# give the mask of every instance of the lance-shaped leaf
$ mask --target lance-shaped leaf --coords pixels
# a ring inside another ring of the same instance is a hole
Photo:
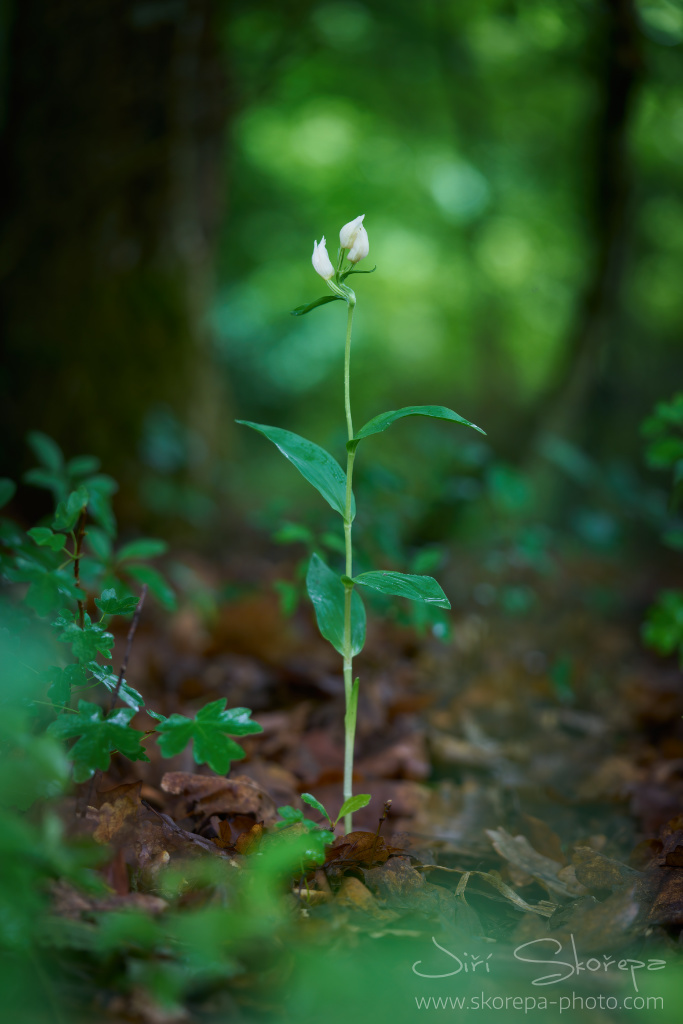
[[[106,771],[109,766],[111,752],[118,751],[131,760],[149,760],[140,742],[145,734],[131,728],[129,724],[135,713],[135,709],[120,709],[104,716],[101,707],[80,699],[77,714],[63,714],[47,728],[48,734],[62,740],[80,737],[68,754],[74,765],[74,781],[83,782],[90,778],[97,769]]]
[[[344,516],[346,500],[346,475],[333,456],[320,446],[292,432],[280,428],[263,425],[248,421],[239,420],[235,421],[261,433],[275,444],[284,455],[319,492],[332,508]],[[355,501],[352,495],[351,518],[355,518]]]
[[[177,713],[172,715],[157,727],[159,747],[164,757],[171,757],[181,752],[192,738],[194,761],[199,764],[207,763],[217,774],[227,774],[231,761],[245,757],[243,749],[229,737],[259,733],[263,731],[261,726],[250,720],[251,709],[240,707],[225,711],[226,699],[222,698],[203,707],[193,720]]]
[[[363,426],[347,444],[349,450],[354,451],[360,441],[366,437],[384,431],[394,422],[405,417],[419,415],[453,422],[471,427],[483,434],[486,434],[481,428],[467,420],[452,410],[441,406],[428,406],[411,406],[385,412],[376,416]]]
[[[301,305],[290,311],[291,315],[297,316],[301,316],[306,314],[318,307],[331,302],[340,300],[343,301],[341,296],[333,295],[326,295],[310,303]]]
[[[405,574],[391,571],[370,571],[354,577],[353,582],[359,585],[365,586],[385,594],[399,596],[450,610],[451,605],[443,590],[435,579],[429,576]]]
[[[307,590],[314,606],[319,629],[323,637],[331,643],[340,654],[344,654],[344,627],[345,587],[339,576],[335,574],[315,552],[311,557],[306,579]],[[354,590],[351,600],[351,638],[353,655],[359,654],[365,644],[366,616],[364,606],[360,596]]]

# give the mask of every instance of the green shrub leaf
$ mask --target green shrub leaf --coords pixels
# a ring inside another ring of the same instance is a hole
[[[343,654],[344,638],[344,618],[345,588],[339,576],[330,569],[315,552],[311,557],[306,579],[307,590],[313,604],[320,633],[339,653]],[[359,594],[353,591],[351,602],[351,634],[353,656],[361,652],[365,642],[366,624],[365,608]]]
[[[27,440],[35,455],[39,462],[47,469],[55,473],[61,473],[63,469],[64,463],[63,453],[54,440],[44,433],[37,431],[32,431],[27,435]]]
[[[175,610],[177,605],[176,596],[173,590],[161,574],[155,569],[146,565],[134,563],[126,565],[125,569],[128,574],[140,582],[147,585],[150,591],[159,601],[166,610],[171,611]]]
[[[157,727],[159,747],[164,757],[171,757],[181,752],[192,738],[194,761],[199,764],[208,764],[217,774],[227,774],[231,761],[244,758],[244,750],[229,737],[253,734],[262,732],[262,727],[250,719],[251,711],[246,708],[235,708],[225,711],[226,699],[222,698],[205,706],[191,719],[179,714],[172,715]]]
[[[83,510],[87,507],[89,499],[89,491],[82,485],[69,494],[65,502],[59,502],[52,525],[53,529],[60,531],[69,531],[74,528]]]
[[[47,733],[61,740],[80,737],[68,755],[74,764],[74,781],[83,782],[90,778],[98,768],[105,772],[109,766],[111,752],[118,751],[131,760],[149,760],[141,743],[145,734],[130,727],[130,722],[135,713],[135,709],[121,709],[111,712],[105,717],[101,707],[80,699],[77,714],[63,714],[48,727]]]
[[[111,658],[111,650],[114,645],[114,636],[97,625],[92,624],[88,615],[86,614],[83,629],[76,623],[61,618],[55,623],[60,640],[71,645],[73,653],[77,660],[84,664],[96,660],[97,654],[101,654],[107,658]]]
[[[122,562],[126,560],[138,559],[143,560],[156,557],[164,554],[167,550],[168,546],[164,540],[151,539],[141,539],[133,541],[121,547],[116,556],[117,562]]]
[[[88,671],[112,693],[116,691],[118,684],[118,674],[112,671],[111,667],[94,662],[90,662],[87,667]],[[145,707],[143,696],[123,679],[118,691],[118,697],[131,708],[138,711]]]
[[[68,462],[66,467],[68,474],[72,477],[86,476],[92,474],[97,473],[100,467],[100,459],[95,456],[89,455],[82,455],[71,458]]]
[[[344,516],[346,499],[346,475],[333,456],[320,446],[292,432],[280,428],[267,426],[237,419],[240,424],[248,426],[266,436],[320,493],[330,506]],[[355,502],[352,497],[351,517],[355,518]]]
[[[451,605],[442,589],[436,580],[429,576],[413,575],[387,571],[373,571],[354,576],[354,583],[365,586],[385,594],[399,596],[412,600],[434,605],[441,608],[450,609]]]
[[[101,597],[94,600],[96,605],[105,615],[128,615],[133,613],[137,607],[138,599],[134,596],[130,596],[118,597],[115,588],[110,588],[102,592]]]
[[[485,435],[485,431],[446,407],[425,405],[404,407],[398,410],[392,410],[379,414],[365,424],[347,444],[347,448],[351,451],[355,450],[360,440],[368,436],[384,431],[397,420],[409,416],[419,415],[454,422],[471,427]]]
[[[28,536],[30,536],[38,546],[47,547],[54,551],[61,551],[65,546],[67,538],[62,534],[55,534],[51,529],[44,527],[35,527],[27,531]]]

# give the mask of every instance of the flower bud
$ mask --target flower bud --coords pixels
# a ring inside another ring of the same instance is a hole
[[[333,277],[335,272],[326,249],[326,241],[324,235],[320,242],[315,241],[312,257],[312,264],[317,273],[325,280],[329,280]]]
[[[369,242],[367,232],[362,223],[358,228],[356,232],[352,247],[348,253],[348,260],[352,263],[356,263],[367,256],[369,252]]]
[[[351,249],[354,244],[358,230],[362,227],[362,223],[365,215],[361,215],[352,221],[343,226],[340,232],[340,247],[343,249]]]

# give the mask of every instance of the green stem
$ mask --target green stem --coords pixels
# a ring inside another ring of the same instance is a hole
[[[344,611],[344,640],[343,667],[346,704],[345,727],[344,785],[343,792],[344,802],[353,795],[353,768],[358,685],[353,682],[353,664],[351,618],[353,585],[346,585]],[[345,545],[345,575],[350,579],[353,574],[352,521],[352,482],[355,451],[347,451],[346,492],[344,523]],[[350,400],[350,359],[352,326],[355,307],[355,297],[348,299],[348,310],[344,370],[345,409],[348,439],[353,439],[353,429]],[[347,833],[352,830],[352,815],[348,813],[345,817],[345,828]]]

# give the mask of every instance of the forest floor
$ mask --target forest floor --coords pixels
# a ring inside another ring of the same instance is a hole
[[[677,665],[643,650],[638,629],[654,583],[646,573],[606,557],[574,555],[540,574],[512,568],[495,586],[533,585],[534,601],[524,611],[504,610],[490,582],[481,589],[474,564],[461,563],[452,634],[445,642],[396,622],[370,618],[368,645],[355,666],[361,682],[354,792],[372,794],[370,805],[354,815],[354,833],[345,839],[340,825],[324,865],[285,885],[288,922],[278,933],[279,952],[243,957],[226,992],[167,1010],[134,987],[128,996],[94,996],[107,1018],[162,1024],[178,1021],[339,1019],[420,1019],[415,998],[453,994],[453,978],[479,966],[476,989],[506,998],[556,998],[580,995],[589,1004],[575,1020],[605,1019],[590,992],[623,1000],[623,992],[644,991],[639,975],[662,982],[646,991],[669,996],[657,1020],[674,1019],[674,976],[681,982],[683,906],[683,684]],[[223,858],[241,879],[269,843],[284,842],[287,830],[274,828],[282,804],[301,808],[300,793],[309,792],[335,813],[341,803],[343,748],[343,685],[337,656],[318,635],[307,606],[285,619],[271,583],[293,568],[245,554],[225,567],[194,559],[193,570],[212,587],[228,574],[244,590],[212,616],[189,604],[169,621],[148,608],[136,635],[128,678],[153,708],[167,716],[225,696],[229,706],[248,706],[264,732],[240,739],[247,756],[224,778],[194,764],[188,751],[174,760],[132,765],[116,756],[94,792],[81,786],[75,827],[110,845],[103,874],[112,891],[108,904],[84,901],[64,884],[57,894],[57,912],[75,920],[130,906],[158,917],[167,909],[156,880],[160,868],[203,858]],[[338,978],[327,975],[320,993],[306,971],[282,959],[289,941],[332,955],[346,982],[338,997]],[[392,964],[363,974],[383,943]],[[543,939],[527,962],[512,951]],[[286,1010],[280,993],[299,987],[298,999]],[[562,976],[544,986],[532,981],[553,972],[552,961]],[[355,988],[365,1012],[352,1008],[347,989]]]

